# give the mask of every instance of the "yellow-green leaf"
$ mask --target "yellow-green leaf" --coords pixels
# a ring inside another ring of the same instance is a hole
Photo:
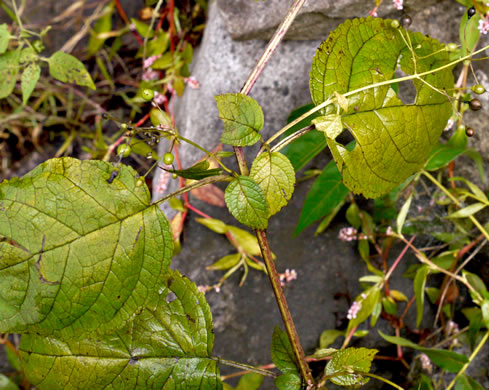
[[[49,70],[52,77],[60,81],[67,83],[74,83],[81,86],[86,86],[92,89],[96,89],[91,76],[85,68],[82,62],[70,54],[58,51],[48,58]]]
[[[295,172],[293,167],[287,157],[282,154],[277,152],[273,153],[264,152],[257,157],[254,161],[250,171],[250,176],[261,188],[265,194],[266,199],[270,208],[270,215],[277,213],[282,207],[286,205],[288,201],[291,197],[294,190],[295,178]]]
[[[26,104],[36,85],[39,79],[41,71],[40,66],[36,63],[30,63],[24,70],[21,77],[21,84],[22,96],[23,104]]]
[[[325,369],[326,376],[335,384],[342,386],[352,386],[356,384],[362,385],[368,382],[369,378],[361,375],[363,373],[368,373],[373,359],[378,350],[374,349],[360,348],[347,348],[347,349],[336,351],[328,363]]]
[[[1,24],[0,25],[0,54],[3,54],[7,50],[9,41],[11,37],[10,33],[8,32],[8,28],[7,24],[3,23]]]
[[[328,137],[334,139],[342,133],[343,129],[341,118],[340,114],[330,114],[325,116],[321,116],[312,120],[312,122],[317,130],[323,132]]]
[[[0,99],[4,98],[10,95],[15,87],[17,75],[19,70],[19,62],[20,50],[13,51],[9,51],[1,55],[0,56]]]

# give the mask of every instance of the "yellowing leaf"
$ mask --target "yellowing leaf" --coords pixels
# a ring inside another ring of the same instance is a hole
[[[342,113],[343,126],[355,137],[356,145],[351,152],[332,138],[328,138],[328,143],[346,186],[352,191],[368,197],[377,197],[390,191],[423,167],[452,113],[452,107],[447,96],[431,88],[427,83],[441,91],[453,88],[453,76],[449,68],[422,77],[423,81],[413,80],[417,93],[414,104],[405,105],[388,84],[366,89],[348,97],[348,109]],[[406,42],[413,42],[417,74],[446,65],[450,61],[447,53],[439,42],[421,34],[408,32],[402,28],[391,28],[391,20],[370,17],[366,19],[348,20],[331,33],[329,37],[319,48],[314,58],[310,76],[310,86],[313,102],[318,105],[333,97],[335,91],[341,95],[380,82],[392,80],[399,65],[404,74],[412,75],[415,71],[412,54]],[[332,112],[329,107],[324,114]]]
[[[60,81],[67,83],[74,83],[81,86],[86,86],[95,90],[95,86],[90,75],[82,63],[78,59],[71,55],[63,52],[58,51],[48,58],[49,70],[52,77]]]
[[[22,96],[23,104],[26,104],[36,85],[39,79],[41,71],[40,66],[36,63],[30,63],[24,70],[21,77],[21,84]]]
[[[264,118],[262,110],[258,103],[252,97],[238,93],[233,94],[224,94],[215,97],[220,118],[224,123],[224,131],[221,137],[221,143],[228,144],[234,146],[249,146],[254,144],[262,138],[259,132],[264,127]]]
[[[270,208],[270,215],[274,215],[284,206],[291,197],[294,190],[295,178],[295,172],[293,167],[287,157],[280,153],[270,153],[264,152],[257,157],[253,163],[250,172],[250,176],[261,188],[265,194],[266,199]]]
[[[329,115],[317,117],[312,122],[317,130],[323,132],[328,137],[334,139],[342,133],[343,129],[341,118],[341,116],[337,114],[329,114]]]
[[[19,70],[19,59],[20,53],[19,49],[14,51],[9,51],[1,55],[0,56],[0,99],[4,98],[10,95],[15,87],[17,75]]]

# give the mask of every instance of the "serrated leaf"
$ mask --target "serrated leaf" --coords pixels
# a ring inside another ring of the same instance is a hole
[[[196,388],[221,389],[217,362],[210,357],[213,348],[212,317],[204,296],[200,293],[195,285],[176,271],[170,271],[158,280],[160,287],[156,296],[129,321],[121,329],[96,337],[92,335],[77,341],[38,336],[34,334],[23,335],[19,349],[24,365],[24,371],[30,383],[40,390],[47,389],[86,388],[95,389],[146,389],[150,388],[187,389]]]
[[[239,381],[237,386],[234,390],[258,390],[263,382],[264,380],[264,376],[254,373],[250,373],[243,375]]]
[[[19,59],[20,53],[19,49],[14,51],[9,51],[1,55],[0,56],[0,74],[2,75],[0,78],[0,99],[4,98],[10,95],[15,87],[17,75],[19,70]]]
[[[349,191],[342,182],[342,178],[334,162],[330,162],[324,169],[315,181],[312,186],[306,197],[299,221],[294,234],[297,235],[308,226],[329,213],[339,204],[343,202]]]
[[[209,169],[210,163],[206,160],[194,164],[196,165],[189,168],[180,170],[169,170],[165,168],[161,168],[166,171],[177,174],[179,176],[186,179],[199,180],[209,177],[216,176],[222,174],[222,169],[218,168]]]
[[[224,131],[220,140],[222,143],[234,146],[249,146],[254,144],[262,138],[259,132],[264,127],[264,119],[263,112],[259,104],[252,97],[238,93],[233,94],[224,94],[215,97],[219,113],[219,117],[224,123]]]
[[[431,360],[435,364],[440,367],[445,369],[450,372],[455,373],[459,371],[469,359],[464,355],[459,354],[455,352],[441,349],[428,348],[422,347],[402,337],[389,336],[378,330],[379,335],[389,342],[398,345],[415,349],[425,353]]]
[[[290,199],[294,190],[295,178],[295,174],[294,169],[287,157],[282,154],[277,152],[271,153],[264,152],[255,159],[250,170],[250,177],[260,186],[264,193],[270,209],[270,215],[276,214]]]
[[[86,86],[92,89],[96,89],[92,79],[82,62],[70,54],[58,51],[48,58],[49,70],[52,77],[60,81],[67,83],[74,83],[81,86]]]
[[[264,192],[254,180],[246,176],[239,176],[232,181],[227,187],[225,191],[225,202],[231,214],[241,223],[255,229],[264,229],[268,226],[269,209]]]
[[[430,272],[430,268],[426,265],[424,265],[420,268],[419,268],[414,279],[414,283],[413,283],[416,300],[416,311],[417,313],[416,326],[419,327],[421,323],[423,317],[424,311],[424,291],[427,279]]]
[[[327,115],[318,117],[311,121],[315,125],[315,129],[323,133],[328,137],[334,139],[342,133],[343,129],[341,118],[340,114],[331,114]]]
[[[112,16],[114,9],[114,3],[110,2],[104,9],[102,12],[102,16],[97,20],[95,24],[92,32],[91,32],[87,50],[87,53],[89,57],[93,56],[103,45],[107,38],[103,37],[99,37],[99,34],[110,32],[112,28]]]
[[[101,161],[82,161],[70,158],[48,160],[20,179],[14,178],[0,184],[0,235],[9,239],[0,243],[0,302],[0,332],[34,332],[44,335],[61,334],[65,337],[82,337],[87,333],[105,332],[131,317],[140,306],[158,294],[155,288],[159,278],[168,268],[173,252],[173,241],[168,221],[157,205],[150,206],[151,198],[147,186],[137,186],[138,175],[131,167],[121,166],[117,175],[113,177],[114,168],[110,163]]]
[[[475,214],[480,211],[488,205],[481,203],[476,203],[468,206],[450,214],[445,218],[466,218]]]
[[[302,383],[301,379],[297,374],[289,373],[288,373],[275,378],[274,383],[278,390],[300,390],[301,388]]]
[[[306,164],[327,146],[325,137],[322,133],[316,130],[312,130],[294,141],[288,145],[281,151],[291,162],[296,172],[303,168]],[[320,114],[316,112],[307,118],[298,123],[289,129],[282,137],[285,137],[294,133],[297,131],[310,125],[312,120]],[[314,107],[314,104],[310,103],[292,111],[287,120],[287,124],[298,118]]]
[[[211,270],[226,270],[231,268],[238,264],[242,257],[243,256],[239,253],[235,253],[235,254],[228,255],[223,257],[219,260],[211,265],[206,267],[206,269]]]
[[[452,107],[447,97],[432,89],[420,80],[413,80],[417,92],[415,104],[404,105],[389,84],[367,89],[348,97],[349,108],[342,116],[343,125],[351,132],[357,142],[355,148],[350,152],[332,139],[328,139],[328,144],[342,174],[345,185],[352,191],[370,197],[377,197],[390,191],[423,167],[452,113]],[[411,76],[415,71],[411,53],[401,34],[408,34],[416,55],[416,72],[420,73],[449,63],[448,54],[437,41],[418,33],[407,32],[402,28],[396,29],[391,27],[391,20],[370,17],[366,19],[348,20],[332,32],[327,40],[319,48],[314,58],[310,76],[310,87],[313,101],[317,106],[332,97],[334,91],[341,94],[394,78],[398,62],[403,72]],[[447,90],[453,87],[453,76],[449,68],[426,76],[423,80],[440,90]]]
[[[281,372],[285,374],[298,374],[299,372],[296,363],[296,361],[293,350],[288,337],[287,333],[282,330],[277,326],[275,326],[272,338],[271,353],[272,361]]]
[[[0,25],[0,54],[3,54],[7,50],[9,41],[11,37],[10,33],[9,33],[7,24],[3,23],[1,24]]]
[[[349,348],[335,352],[325,369],[326,376],[335,384],[343,386],[351,386],[357,384],[363,384],[367,383],[369,379],[362,376],[361,373],[368,373],[373,359],[378,350],[374,349],[360,348]],[[352,372],[347,374],[346,372]]]
[[[40,77],[41,70],[40,66],[36,63],[30,63],[24,70],[21,77],[21,84],[22,96],[23,104],[26,104],[36,85]]]

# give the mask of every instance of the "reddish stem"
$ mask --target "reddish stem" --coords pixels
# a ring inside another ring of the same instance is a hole
[[[122,7],[120,3],[120,0],[114,0],[115,4],[119,14],[124,21],[125,23],[130,25],[131,23]],[[143,40],[137,32],[138,31],[132,31],[131,29],[131,31],[137,40],[140,45],[142,45],[144,44]]]
[[[451,180],[454,176],[454,165],[455,161],[451,161],[449,164],[448,169],[448,173]],[[452,180],[451,181],[451,188],[454,189],[455,189],[455,182]]]

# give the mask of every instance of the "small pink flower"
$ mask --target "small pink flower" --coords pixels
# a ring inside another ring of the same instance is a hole
[[[162,94],[157,91],[155,91],[153,99],[153,105],[154,105],[160,106],[169,101],[168,100],[167,97],[163,94]]]
[[[395,8],[399,10],[403,10],[403,0],[393,0],[394,6]]]
[[[214,289],[216,293],[220,293],[221,290],[219,285],[215,285],[214,288]]]
[[[143,68],[145,69],[151,66],[155,61],[161,57],[161,55],[153,55],[155,56],[151,56],[145,59],[143,63]]]
[[[342,241],[350,241],[357,240],[358,238],[358,231],[353,227],[347,227],[349,228],[344,228],[340,229],[338,236],[338,239]]]
[[[209,288],[209,286],[207,285],[200,285],[198,286],[197,287],[199,292],[200,292],[204,294],[206,293]]]
[[[170,177],[170,173],[166,171],[161,171],[161,172],[157,181],[157,182],[155,190],[157,194],[164,194],[167,189]],[[162,165],[168,168],[172,168],[171,167],[164,164]]]
[[[393,234],[393,230],[391,226],[388,226],[386,230],[386,236],[392,236]]]
[[[431,362],[429,358],[426,354],[422,353],[420,357],[422,368],[430,373],[432,372],[432,366]]]
[[[200,84],[196,78],[191,76],[192,77],[185,78],[184,81],[188,84],[190,88],[194,89],[198,89],[200,88]]]
[[[355,301],[351,306],[348,311],[347,315],[347,319],[351,320],[355,318],[357,318],[356,317],[362,306],[360,302],[359,301]]]
[[[374,8],[374,9],[369,12],[369,15],[373,17],[377,17],[378,16],[377,11],[377,7]]]
[[[159,72],[152,69],[147,69],[143,72],[142,79],[142,80],[146,81],[150,81],[159,79]]]
[[[487,33],[489,30],[489,22],[488,17],[489,19],[489,13],[487,14],[486,14],[485,18],[480,20],[478,28],[482,34],[487,34]]]
[[[295,270],[293,269],[291,270],[286,268],[285,273],[279,274],[280,282],[282,286],[292,281],[297,279],[297,274]]]

